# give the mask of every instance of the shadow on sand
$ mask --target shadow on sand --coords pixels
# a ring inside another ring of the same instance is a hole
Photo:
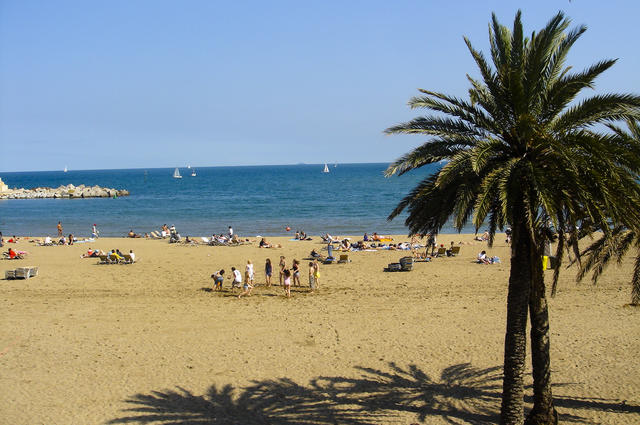
[[[167,425],[239,424],[252,425],[262,424],[283,425],[306,424],[335,424],[368,425],[397,420],[408,415],[416,422],[429,423],[431,418],[437,417],[451,424],[485,424],[498,422],[501,388],[501,375],[499,367],[480,369],[467,364],[454,365],[443,370],[439,379],[434,380],[413,364],[404,369],[391,362],[387,370],[359,367],[355,368],[362,374],[357,378],[333,377],[316,377],[307,385],[300,385],[287,378],[272,380],[256,381],[244,388],[236,390],[231,384],[219,388],[214,385],[203,395],[196,395],[185,389],[167,390],[135,395],[124,401],[130,406],[124,410],[122,417],[111,420],[108,424],[155,423]],[[640,413],[640,407],[603,399],[555,397],[557,406],[575,409],[606,410],[621,413]],[[564,414],[561,418],[563,422],[585,422],[581,417]]]

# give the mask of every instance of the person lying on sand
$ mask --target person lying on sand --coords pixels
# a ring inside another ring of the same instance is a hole
[[[128,233],[128,237],[131,238],[138,238],[142,237],[140,235],[133,232],[133,230],[130,230]]]

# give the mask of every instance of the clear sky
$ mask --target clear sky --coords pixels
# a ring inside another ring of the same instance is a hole
[[[465,74],[478,75],[461,37],[468,36],[477,47],[488,53],[488,25],[492,10],[510,27],[517,9],[522,9],[526,33],[539,29],[560,9],[576,24],[585,24],[589,28],[573,49],[568,62],[578,70],[603,58],[618,58],[619,62],[598,81],[597,91],[640,92],[640,60],[638,52],[640,3],[633,1],[566,0],[546,1],[277,1],[167,1],[155,0],[63,1],[0,0],[0,171],[59,170],[66,165],[71,169],[129,168],[341,162],[390,162],[424,140],[413,136],[383,136],[383,129],[420,114],[405,106],[419,87],[464,96],[468,87]]]

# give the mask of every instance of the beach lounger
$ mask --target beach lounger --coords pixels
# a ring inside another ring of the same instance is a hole
[[[436,257],[439,257],[446,256],[446,248],[442,247],[437,249]]]
[[[209,244],[210,243],[210,239],[206,237],[201,237],[201,239],[205,244]]]
[[[451,255],[454,256],[458,255],[460,251],[460,246],[453,246],[451,250]]]

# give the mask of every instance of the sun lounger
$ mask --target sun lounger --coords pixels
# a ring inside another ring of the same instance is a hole
[[[451,250],[451,255],[454,256],[458,255],[460,251],[460,246],[453,246]]]

